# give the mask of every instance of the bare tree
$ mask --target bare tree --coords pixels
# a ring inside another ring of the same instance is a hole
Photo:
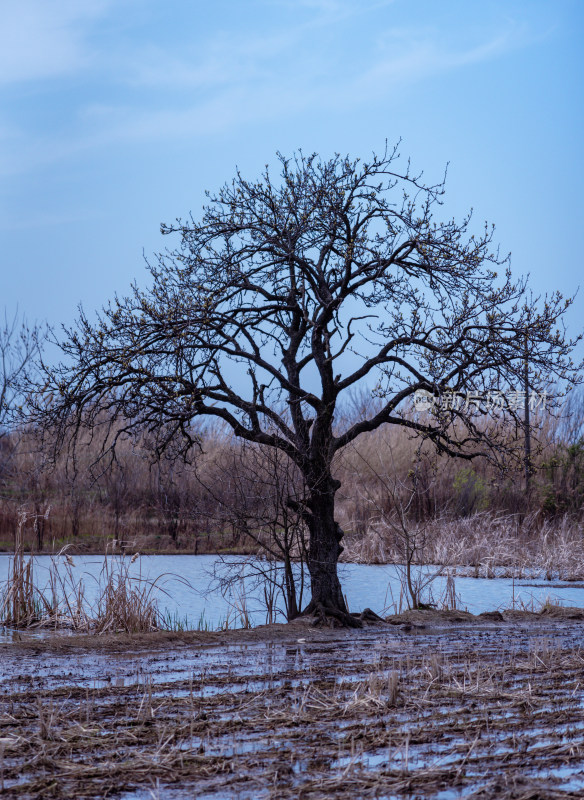
[[[271,587],[271,596],[280,595],[283,602],[285,616],[290,621],[300,614],[305,581],[305,568],[308,561],[308,545],[305,525],[301,517],[291,506],[297,507],[303,502],[305,487],[298,467],[286,455],[276,448],[257,446],[244,442],[242,447],[234,447],[220,454],[215,464],[198,479],[214,502],[214,519],[221,528],[230,527],[234,534],[234,544],[242,538],[253,545],[255,555],[235,560],[231,558],[221,566],[219,583],[224,589],[240,580],[242,574]]]
[[[15,405],[26,376],[35,365],[35,361],[40,354],[40,348],[42,337],[44,332],[41,326],[35,324],[31,328],[24,320],[20,320],[18,311],[10,319],[5,309],[3,323],[0,323],[0,437],[6,435],[8,426],[15,409]]]
[[[327,161],[300,153],[290,160],[280,156],[281,175],[275,180],[267,167],[258,181],[247,181],[238,171],[233,181],[209,196],[200,221],[192,217],[161,228],[163,234],[180,236],[180,245],[149,264],[152,283],[146,291],[135,285],[129,297],[115,299],[93,322],[84,312],[60,343],[65,359],[61,365],[46,369],[47,391],[33,403],[37,420],[60,432],[62,442],[86,426],[95,429],[103,418],[125,421],[104,438],[104,452],[111,451],[119,437],[137,428],[163,432],[157,445],[162,450],[181,436],[185,453],[197,443],[193,425],[199,416],[218,418],[231,427],[237,437],[283,451],[298,467],[306,486],[305,500],[289,499],[308,527],[312,600],[305,611],[331,615],[352,625],[336,570],[343,533],[335,518],[335,495],[340,485],[331,468],[335,454],[362,434],[385,424],[401,425],[433,442],[439,451],[463,458],[503,455],[508,437],[501,437],[501,414],[488,415],[483,407],[472,402],[413,414],[408,410],[415,392],[423,390],[441,398],[448,390],[458,396],[521,386],[525,333],[529,329],[531,388],[536,390],[544,378],[574,379],[570,353],[574,345],[557,326],[570,302],[556,293],[539,303],[527,296],[525,281],[513,282],[507,263],[492,248],[493,228],[474,234],[469,215],[461,221],[437,219],[445,184],[428,185],[406,165],[400,170],[397,148],[364,162],[337,155]],[[383,400],[377,412],[345,426],[336,424],[336,412],[344,395],[363,382]],[[517,421],[517,413],[510,404],[508,414]]]
[[[24,319],[20,319],[18,311],[10,318],[5,310],[3,323],[0,323],[0,477],[7,469],[15,452],[16,438],[8,436],[12,428],[15,418],[19,416],[19,405],[23,404],[22,393],[22,386],[34,373],[38,362],[44,330],[42,326],[37,325],[29,326]]]

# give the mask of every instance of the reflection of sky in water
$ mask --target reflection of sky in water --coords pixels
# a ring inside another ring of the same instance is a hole
[[[145,581],[156,581],[158,602],[161,610],[183,621],[187,618],[189,627],[197,627],[201,619],[211,630],[222,624],[229,614],[231,628],[240,626],[237,604],[241,602],[236,590],[225,599],[216,588],[209,590],[214,568],[220,561],[216,556],[162,555],[141,557],[130,567],[132,575]],[[537,579],[483,578],[455,577],[455,585],[458,607],[476,613],[503,608],[536,608],[548,599],[566,606],[584,607],[584,586],[567,584],[559,586]],[[391,613],[393,604],[399,603],[401,589],[400,569],[394,565],[340,564],[338,572],[351,610],[361,610],[367,606],[379,613]],[[91,604],[95,601],[104,560],[98,556],[73,556],[75,567],[70,570],[74,580],[84,579],[86,601]],[[248,579],[246,583],[246,606],[253,624],[262,624],[267,621],[263,603],[263,590]],[[48,583],[50,559],[47,555],[35,558],[36,584],[42,587]],[[439,605],[446,586],[446,576],[439,576],[429,585],[433,598]],[[0,555],[0,582],[6,580],[10,559],[9,555]],[[236,557],[225,557],[224,564],[233,565],[240,560]],[[59,574],[65,579],[65,562],[60,558]],[[309,586],[305,590],[304,602],[308,600]],[[414,575],[420,575],[416,568]]]

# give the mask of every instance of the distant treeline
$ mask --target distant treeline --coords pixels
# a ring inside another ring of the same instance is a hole
[[[36,551],[57,549],[69,542],[84,550],[102,550],[106,541],[113,538],[142,551],[186,550],[192,552],[245,552],[269,538],[271,532],[296,523],[288,498],[301,498],[303,489],[293,466],[265,448],[243,444],[219,428],[201,432],[201,447],[187,464],[177,458],[155,458],[146,438],[123,441],[113,462],[100,461],[97,441],[78,447],[75,461],[62,455],[51,465],[33,434],[13,431],[0,437],[0,549],[12,550],[19,512],[25,510],[37,520],[28,524],[27,541]],[[468,462],[434,454],[429,444],[423,447],[402,428],[384,427],[357,440],[356,444],[344,451],[334,467],[341,486],[337,496],[338,520],[350,539],[367,538],[380,514],[399,506],[415,522],[437,518],[460,519],[482,511],[515,515],[519,523],[525,516],[547,520],[566,514],[579,518],[584,506],[584,396],[576,394],[560,420],[541,416],[533,432],[530,488],[526,492],[525,465],[519,461],[503,473],[482,457]],[[515,431],[518,453],[522,451],[524,430]]]

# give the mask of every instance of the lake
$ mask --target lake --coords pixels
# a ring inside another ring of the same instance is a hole
[[[214,571],[237,570],[242,558],[235,556],[222,558],[212,555],[181,555],[142,556],[130,565],[130,558],[108,558],[109,567],[122,565],[129,570],[132,577],[147,584],[156,581],[155,591],[160,611],[190,628],[207,627],[212,630],[221,626],[238,627],[242,625],[240,610],[243,603],[253,626],[267,622],[263,590],[249,575],[244,580],[244,591],[240,586],[222,594],[213,578]],[[584,585],[549,581],[534,577],[528,579],[459,577],[453,576],[458,608],[474,613],[514,607],[536,609],[548,600],[567,606],[584,607]],[[381,615],[396,612],[400,603],[403,569],[396,565],[339,564],[339,575],[350,610],[359,611],[368,606]],[[62,557],[57,560],[59,574],[65,583],[83,581],[86,601],[92,605],[98,596],[100,578],[104,565],[104,556],[74,556],[70,566]],[[445,600],[446,574],[430,583],[423,599],[441,605]],[[51,556],[35,556],[35,583],[42,588],[48,585]],[[7,579],[10,555],[0,555],[0,584]],[[414,575],[418,580],[435,573],[432,568],[414,568]],[[402,596],[403,608],[408,605]],[[305,588],[304,605],[308,599]]]

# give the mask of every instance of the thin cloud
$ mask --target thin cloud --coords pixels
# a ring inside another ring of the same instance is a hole
[[[91,60],[87,37],[96,19],[105,14],[113,0],[21,0],[17,2],[4,3],[2,9],[2,23],[0,27],[0,83],[5,85],[54,78],[77,72],[87,67]]]
[[[286,32],[272,32],[264,36],[252,35],[243,37],[238,33],[224,32],[207,41],[194,58],[171,53],[159,47],[150,47],[139,50],[130,56],[120,54],[114,68],[123,81],[133,86],[204,89],[263,79],[273,73],[273,61],[295,49],[301,40],[301,31],[293,30]]]
[[[104,216],[104,211],[82,212],[67,212],[39,213],[25,216],[27,217],[4,215],[0,218],[0,231],[12,231],[27,230],[39,228],[54,228],[55,226],[70,225],[99,219]]]
[[[369,103],[371,98],[386,95],[438,73],[494,58],[517,46],[517,39],[507,31],[479,44],[465,49],[446,50],[429,41],[411,41],[400,55],[387,57],[383,54],[374,62],[351,74],[330,79],[330,56],[325,51],[321,60],[303,64],[299,62],[297,70],[289,70],[285,62],[281,71],[263,69],[259,63],[252,61],[245,80],[236,69],[231,73],[228,59],[224,66],[226,73],[215,75],[208,62],[195,72],[204,86],[203,76],[218,87],[211,98],[204,98],[185,107],[150,109],[96,106],[86,108],[85,114],[104,126],[99,136],[103,141],[172,138],[191,135],[207,135],[224,131],[231,127],[272,120],[324,108],[332,112],[347,108],[347,98],[351,98],[354,108]],[[293,40],[287,44],[293,50]],[[280,53],[280,63],[286,54]],[[247,79],[253,73],[254,79]]]
[[[382,56],[376,63],[357,76],[352,83],[354,89],[369,96],[371,92],[379,92],[383,86],[388,90],[417,82],[426,78],[471,64],[491,60],[526,43],[523,36],[513,35],[518,31],[506,30],[488,40],[473,46],[462,49],[454,47],[448,49],[429,38],[415,38],[400,47],[397,54],[392,54],[387,57]]]
[[[174,140],[187,136],[205,136],[325,109],[333,113],[347,108],[349,98],[352,111],[433,75],[491,59],[531,41],[520,26],[512,25],[482,41],[461,47],[460,40],[444,44],[439,31],[389,28],[373,37],[371,51],[352,53],[352,61],[324,39],[320,50],[308,34],[313,30],[320,41],[320,22],[310,17],[287,29],[275,29],[249,35],[225,30],[206,40],[194,57],[189,53],[135,44],[123,53],[95,56],[92,66],[120,90],[109,95],[108,102],[86,102],[67,120],[70,133],[39,137],[24,131],[21,137],[10,136],[0,160],[0,174],[13,174],[74,157],[97,148],[130,142]],[[69,40],[69,55],[64,63],[45,55],[43,76],[84,60],[78,51],[92,21],[107,10],[107,0],[86,0],[85,4],[25,0],[26,9],[60,5],[61,13],[49,38],[53,44],[60,34]],[[339,3],[316,3],[315,7],[329,11]],[[75,14],[79,4],[84,8],[84,14]],[[341,34],[351,34],[344,23]],[[146,99],[141,90],[149,89]]]

